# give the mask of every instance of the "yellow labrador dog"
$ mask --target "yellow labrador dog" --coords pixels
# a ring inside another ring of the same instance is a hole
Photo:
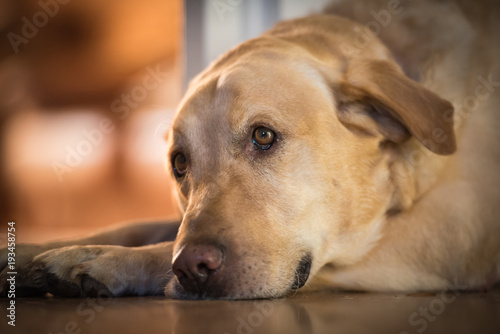
[[[172,129],[168,132],[170,172],[176,180],[178,197],[183,210],[182,222],[125,225],[84,239],[40,245],[26,245],[17,247],[17,291],[27,294],[50,293],[67,296],[164,294],[174,298],[211,298],[236,299],[280,297],[302,287],[312,289],[330,287],[361,290],[402,291],[453,289],[487,289],[500,277],[500,123],[499,12],[490,2],[372,0],[331,6],[324,14],[279,23],[272,30],[229,51],[193,80],[179,108]],[[8,249],[1,253],[1,291],[7,294],[12,280],[6,267]]]

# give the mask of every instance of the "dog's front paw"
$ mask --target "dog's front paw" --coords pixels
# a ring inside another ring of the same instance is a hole
[[[120,296],[126,294],[134,282],[135,274],[133,270],[129,273],[127,269],[126,262],[130,260],[132,249],[118,246],[70,246],[47,251],[37,256],[33,261],[30,276],[44,285],[46,291],[58,296],[73,297],[87,296],[92,297],[105,297]]]
[[[46,251],[49,247],[45,245],[37,245],[21,244],[14,247],[7,247],[0,249],[0,297],[6,297],[13,294],[17,297],[39,295],[44,294],[43,283],[29,274],[32,268],[32,262],[35,256]]]

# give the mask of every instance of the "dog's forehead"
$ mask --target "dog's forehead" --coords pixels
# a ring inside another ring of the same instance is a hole
[[[230,124],[232,130],[238,132],[252,123],[266,122],[269,118],[282,126],[295,123],[303,116],[304,107],[309,106],[313,108],[316,104],[318,95],[328,98],[331,94],[324,80],[316,69],[305,61],[287,58],[283,58],[278,62],[266,58],[262,59],[256,58],[251,61],[244,62],[222,73],[218,79],[214,101],[215,110],[222,113],[221,117],[225,117]]]
[[[214,150],[241,135],[249,131],[250,127],[259,124],[267,124],[276,126],[278,130],[294,132],[301,123],[306,121],[320,110],[332,111],[333,98],[331,90],[319,71],[311,64],[310,60],[302,57],[283,55],[278,55],[274,52],[259,52],[250,55],[210,73],[194,84],[180,108],[174,124],[174,131],[182,132],[192,145],[202,145],[207,149]]]
[[[200,155],[208,155],[218,147],[217,138],[219,133],[224,132],[227,126],[225,121],[221,118],[213,107],[216,85],[216,81],[210,80],[199,84],[189,95],[185,97],[176,115],[170,134],[174,144],[179,147],[193,151],[194,147]]]

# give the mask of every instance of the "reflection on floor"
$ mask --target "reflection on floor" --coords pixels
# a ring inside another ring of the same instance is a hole
[[[486,293],[448,292],[444,293],[407,295],[403,294],[343,293],[330,292],[299,294],[287,299],[248,301],[184,301],[170,300],[160,297],[107,299],[101,298],[74,299],[42,298],[16,299],[16,328],[8,326],[6,315],[1,316],[0,333],[135,333],[204,333],[208,334],[245,333],[387,333],[403,334],[414,333],[467,333],[500,334],[500,289]],[[5,314],[8,300],[0,300],[1,313]]]

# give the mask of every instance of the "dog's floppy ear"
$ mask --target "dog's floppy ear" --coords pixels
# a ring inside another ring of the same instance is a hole
[[[381,60],[353,59],[348,66],[344,80],[340,84],[338,97],[339,109],[339,119],[344,124],[367,132],[376,131],[384,136],[388,140],[396,143],[400,143],[408,139],[412,135],[416,138],[427,148],[435,153],[443,155],[452,154],[456,149],[455,137],[453,127],[453,107],[451,103],[441,98],[434,93],[408,78],[396,64],[389,61]]]

